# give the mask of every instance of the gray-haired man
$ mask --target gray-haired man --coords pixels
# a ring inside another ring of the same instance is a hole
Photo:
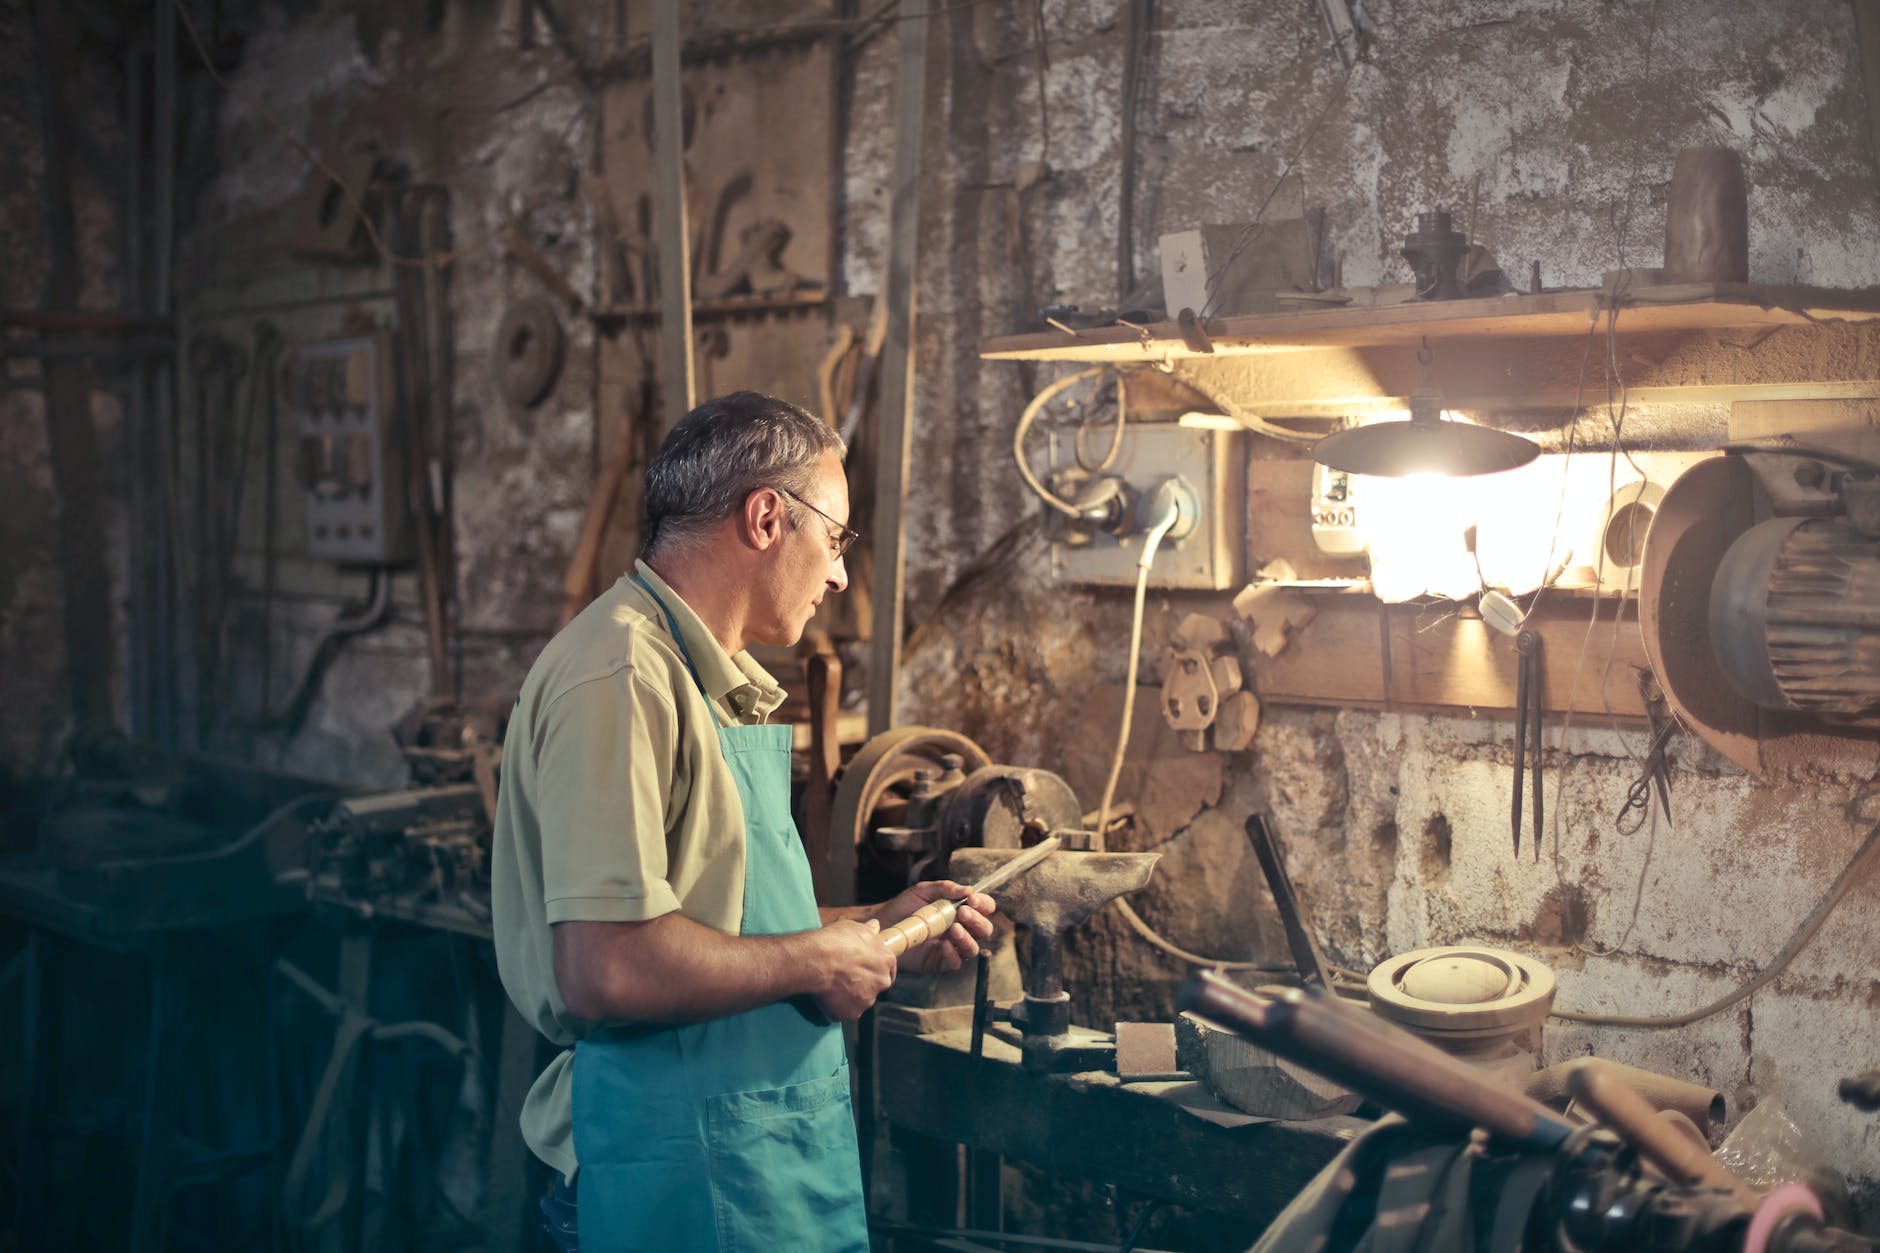
[[[586,1253],[633,1249],[868,1248],[842,1036],[831,1021],[857,1018],[892,981],[897,962],[878,937],[879,927],[939,898],[968,900],[951,931],[906,955],[918,969],[957,968],[991,932],[992,901],[946,881],[919,884],[883,906],[818,910],[789,808],[790,728],[767,721],[785,694],[745,651],[749,644],[794,645],[825,594],[847,586],[843,554],[853,540],[841,440],[822,422],[781,400],[746,392],[704,403],[677,424],[647,470],[645,548],[637,566],[557,634],[531,669],[509,725],[492,859],[495,935],[500,974],[519,1011],[565,1050],[537,1081],[521,1114],[525,1139],[560,1175],[550,1225],[571,1249],[577,1163],[580,1248]]]

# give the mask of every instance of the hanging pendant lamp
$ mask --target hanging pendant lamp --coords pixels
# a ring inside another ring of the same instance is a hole
[[[1355,427],[1330,434],[1311,445],[1312,459],[1334,469],[1356,474],[1395,477],[1426,473],[1454,476],[1469,476],[1494,473],[1523,466],[1539,456],[1540,447],[1520,435],[1442,418],[1443,399],[1431,376],[1432,357],[1426,339],[1417,355],[1424,369],[1422,382],[1410,398],[1410,417]]]

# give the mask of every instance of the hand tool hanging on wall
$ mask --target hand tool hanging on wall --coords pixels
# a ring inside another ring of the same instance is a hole
[[[922,943],[944,933],[954,922],[961,901],[945,900],[931,903],[907,918],[883,929],[881,939],[897,956]],[[1035,866],[1060,847],[1060,837],[1052,836],[1006,862],[967,889],[970,894],[989,893]]]
[[[1513,784],[1511,819],[1514,853],[1518,860],[1523,812],[1523,769],[1531,753],[1534,860],[1539,861],[1544,820],[1543,753],[1542,638],[1535,630],[1525,629],[1517,637],[1517,682],[1515,716],[1516,738],[1514,747]]]
[[[1676,719],[1670,715],[1666,698],[1652,671],[1642,668],[1638,673],[1639,689],[1651,730],[1651,737],[1641,773],[1629,788],[1626,801],[1616,820],[1621,831],[1629,835],[1643,825],[1649,813],[1652,794],[1655,788],[1660,809],[1667,822],[1671,821],[1667,748],[1672,734],[1678,727]]]

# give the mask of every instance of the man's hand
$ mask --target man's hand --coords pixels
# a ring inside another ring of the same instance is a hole
[[[984,893],[969,893],[968,887],[949,880],[920,882],[873,911],[873,917],[883,925],[891,925],[915,913],[924,906],[935,901],[952,900],[961,902],[955,921],[948,931],[908,951],[902,958],[902,966],[923,973],[956,970],[977,955],[981,943],[991,940],[994,928],[988,917],[996,911],[995,901]]]
[[[813,995],[823,1012],[834,1021],[851,1021],[860,1017],[892,983],[896,972],[896,957],[879,938],[880,924],[873,919],[858,921],[847,919],[834,921],[809,934],[815,937],[816,945],[813,957],[819,977]]]

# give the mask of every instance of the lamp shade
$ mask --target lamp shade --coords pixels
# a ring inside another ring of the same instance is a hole
[[[1469,476],[1494,473],[1523,466],[1538,457],[1539,446],[1519,435],[1441,418],[1440,397],[1421,390],[1411,397],[1411,416],[1338,431],[1316,441],[1309,450],[1314,460],[1331,468],[1355,474],[1393,477],[1429,473],[1453,476]]]
[[[1446,420],[1424,425],[1411,420],[1394,420],[1338,432],[1317,441],[1311,448],[1313,459],[1334,469],[1362,475],[1399,476],[1423,473],[1466,476],[1494,473],[1523,466],[1538,457],[1539,447],[1522,436]]]

